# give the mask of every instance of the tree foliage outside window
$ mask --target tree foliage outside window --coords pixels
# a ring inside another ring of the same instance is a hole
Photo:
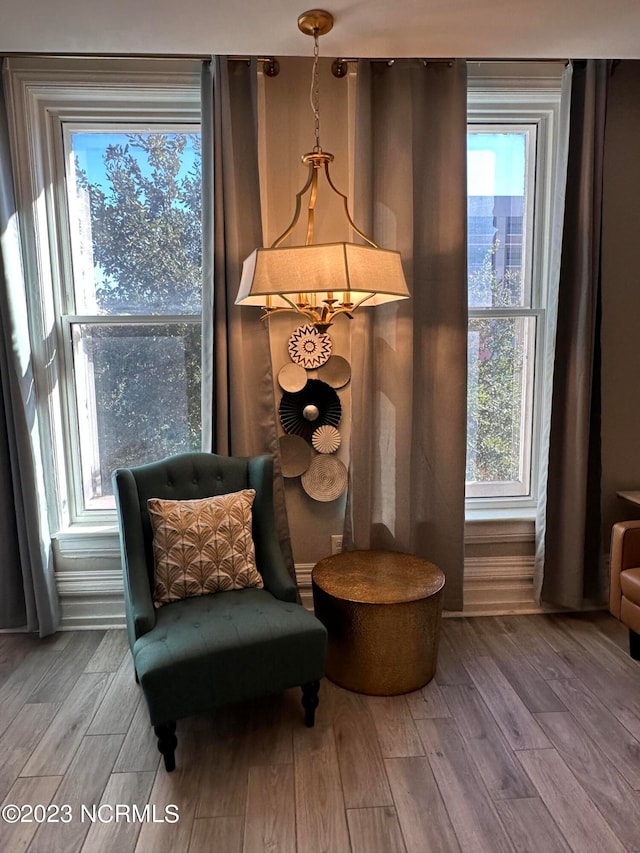
[[[76,191],[75,206],[80,218],[76,233],[83,235],[77,256],[84,258],[83,269],[74,268],[77,314],[109,317],[109,322],[79,323],[74,330],[75,360],[81,360],[85,386],[76,388],[79,404],[83,400],[90,436],[83,436],[82,415],[79,411],[84,473],[85,502],[111,495],[111,473],[116,467],[140,464],[182,451],[201,449],[200,385],[201,381],[201,323],[178,320],[201,314],[201,154],[199,133],[113,133],[108,136],[99,164],[81,155],[84,134],[73,135]],[[133,314],[141,321],[131,322]]]
[[[525,345],[522,318],[506,317],[473,318],[469,322],[469,379],[466,481],[481,482],[514,481],[520,479],[522,403]],[[490,292],[491,298],[489,304],[494,308],[507,308],[513,305],[513,295],[521,290],[521,270],[511,268],[501,277],[497,276],[493,260],[499,246],[497,239],[479,267],[469,272],[468,284],[470,303]]]

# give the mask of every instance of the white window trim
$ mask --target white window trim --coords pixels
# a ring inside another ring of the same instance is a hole
[[[534,371],[534,408],[532,438],[530,494],[526,497],[494,497],[466,498],[466,518],[468,522],[535,519],[541,459],[539,457],[543,391],[543,365],[548,339],[549,316],[547,310],[550,254],[549,247],[552,207],[552,191],[555,175],[563,65],[544,63],[489,63],[469,63],[468,102],[468,124],[536,124],[538,129],[536,160],[537,177],[533,227],[534,235],[532,262],[532,310],[526,313],[536,316],[538,324]],[[483,315],[482,309],[469,311],[469,317]],[[518,308],[506,309],[510,317],[518,313]],[[536,239],[540,235],[547,239]]]
[[[118,536],[115,511],[79,521],[69,486],[72,474],[70,426],[67,410],[69,389],[65,387],[70,350],[66,345],[63,315],[71,313],[64,304],[62,280],[71,273],[71,249],[66,220],[60,214],[66,203],[59,190],[64,184],[62,122],[83,122],[98,118],[106,122],[115,117],[122,123],[129,115],[132,121],[193,125],[200,122],[200,63],[193,60],[113,60],[12,58],[5,64],[11,144],[27,278],[31,284],[28,295],[29,323],[36,390],[36,403],[42,423],[42,453],[50,528],[63,553],[72,557],[89,535],[96,537],[110,553]]]

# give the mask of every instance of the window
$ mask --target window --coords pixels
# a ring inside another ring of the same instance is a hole
[[[486,87],[472,79],[469,95],[467,147],[468,181],[468,387],[466,492],[468,510],[494,511],[533,510],[537,490],[540,405],[543,397],[541,379],[547,317],[547,276],[549,259],[550,199],[555,161],[554,152],[560,84],[559,77],[552,86],[527,85]]]
[[[80,512],[114,507],[110,473],[117,467],[135,465],[182,451],[200,449],[201,191],[199,131],[165,124],[150,131],[134,125],[105,127],[88,124],[63,123],[65,166],[65,199],[69,222],[73,286],[64,294],[71,313],[62,315],[68,363],[74,372],[69,384],[69,422],[76,429],[77,439],[72,444]]]
[[[199,66],[194,63],[68,61],[10,60],[11,101],[19,191],[23,209],[32,213],[25,220],[25,247],[32,280],[39,282],[30,297],[32,345],[37,363],[38,399],[45,424],[46,458],[52,529],[58,530],[78,522],[105,522],[113,519],[112,471],[120,465],[134,465],[201,446],[201,170],[199,112]]]

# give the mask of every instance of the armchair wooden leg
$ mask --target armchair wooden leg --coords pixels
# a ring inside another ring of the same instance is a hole
[[[302,686],[302,702],[305,712],[305,725],[308,727],[313,727],[315,722],[315,711],[319,703],[318,693],[319,693],[320,681],[314,681]]]
[[[629,630],[629,645],[630,655],[632,659],[640,661],[640,634],[637,633],[630,629]]]
[[[177,737],[175,736],[176,724],[174,720],[170,722],[154,726],[154,731],[158,739],[158,748],[163,756],[166,771],[171,773],[175,768],[175,749],[177,745]]]

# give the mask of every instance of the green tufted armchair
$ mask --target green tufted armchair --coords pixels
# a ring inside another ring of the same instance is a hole
[[[313,726],[326,653],[326,628],[297,602],[296,588],[285,567],[275,531],[273,504],[273,469],[271,457],[232,458],[193,451],[142,466],[115,470],[113,480],[119,518],[128,635],[136,676],[142,688],[167,771],[175,769],[176,720],[218,707],[301,685],[306,726]],[[152,599],[154,572],[151,524],[147,510],[147,500],[153,497],[176,500],[201,499],[248,488],[256,489],[252,515],[252,529],[257,565],[264,582],[264,589],[248,588],[183,599],[155,610]]]

